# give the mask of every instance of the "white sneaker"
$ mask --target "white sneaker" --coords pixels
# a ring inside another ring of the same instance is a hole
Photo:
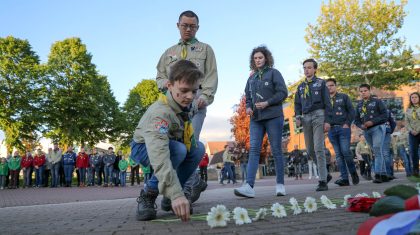
[[[312,178],[312,176],[311,176],[307,179],[311,180]]]
[[[245,184],[238,188],[234,189],[234,193],[236,196],[243,197],[254,198],[255,196],[255,190],[247,183],[245,183]]]
[[[279,196],[285,196],[286,194],[285,188],[283,184],[277,184],[276,187],[276,195]]]
[[[316,179],[319,179],[319,176],[316,176]]]

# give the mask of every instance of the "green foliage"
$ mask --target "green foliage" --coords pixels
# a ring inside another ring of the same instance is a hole
[[[368,83],[378,88],[397,89],[400,85],[409,83],[419,77],[414,70],[415,62],[413,56],[413,51],[405,46],[405,40],[396,36],[397,32],[402,27],[405,15],[404,6],[408,3],[404,0],[398,5],[395,1],[377,0],[338,0],[334,1],[330,0],[327,4],[323,3],[321,7],[321,14],[314,25],[309,24],[305,38],[310,47],[309,51],[320,64],[320,71],[330,77],[334,77],[344,86],[353,86],[363,83]]]
[[[48,131],[47,136],[64,144],[71,144],[75,142],[82,145],[88,144],[93,145],[98,142],[117,136],[122,124],[123,116],[119,110],[117,102],[112,92],[106,77],[98,74],[96,67],[91,61],[92,57],[87,51],[86,47],[79,38],[71,38],[57,42],[52,45],[48,60],[49,84],[49,91],[47,111],[48,123]]]
[[[5,141],[9,150],[14,147],[23,150],[27,147],[34,146],[39,137],[39,131],[42,126],[43,120],[43,112],[42,107],[45,100],[45,77],[43,76],[44,68],[39,63],[38,57],[27,40],[22,40],[9,36],[5,38],[0,38],[0,129],[5,132]]]

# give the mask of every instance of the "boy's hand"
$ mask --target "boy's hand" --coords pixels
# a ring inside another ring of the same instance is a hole
[[[188,221],[190,218],[190,204],[188,200],[187,200],[185,196],[181,196],[183,197],[179,197],[172,201],[172,208],[175,214],[184,222]]]

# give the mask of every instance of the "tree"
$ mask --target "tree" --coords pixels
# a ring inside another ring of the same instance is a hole
[[[0,38],[0,127],[5,133],[5,141],[9,152],[15,147],[21,150],[32,149],[40,137],[39,131],[42,126],[43,120],[42,106],[45,96],[45,88],[43,70],[39,63],[39,58],[33,50],[27,40],[22,40],[9,36],[5,38]]]
[[[231,130],[232,134],[235,139],[235,141],[238,145],[245,146],[246,150],[250,148],[250,138],[249,134],[250,118],[246,113],[246,99],[244,94],[241,98],[240,103],[234,107],[235,111],[233,115],[229,120],[232,126]],[[264,158],[268,157],[271,153],[268,139],[266,134],[263,140],[261,151],[261,156]]]
[[[117,102],[111,90],[106,77],[98,74],[96,67],[91,61],[92,57],[87,51],[86,47],[79,38],[71,38],[57,42],[52,45],[48,60],[49,82],[48,117],[48,131],[47,136],[65,145],[76,143],[83,145],[87,144],[92,145],[100,141],[119,135],[118,130],[122,126],[121,122],[122,116],[119,110]]]
[[[149,79],[145,79],[140,82],[133,88],[130,90],[129,95],[123,107],[123,111],[125,116],[126,124],[123,133],[121,137],[121,146],[128,146],[132,139],[133,133],[140,119],[143,115],[149,106],[157,100],[159,95],[159,91],[155,80]]]
[[[317,24],[308,24],[305,38],[310,47],[309,51],[320,64],[320,72],[330,77],[334,77],[345,85],[352,86],[362,83],[367,83],[379,88],[396,89],[401,85],[410,83],[417,75],[414,70],[415,62],[413,56],[413,51],[405,46],[405,39],[396,36],[398,30],[402,27],[405,15],[404,7],[408,2],[404,0],[398,5],[395,1],[377,0],[338,0],[334,1],[330,0],[327,4],[322,3],[321,14],[317,20]]]

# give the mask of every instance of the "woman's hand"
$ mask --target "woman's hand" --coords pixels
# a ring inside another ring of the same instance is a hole
[[[259,102],[255,103],[256,108],[259,109],[263,109],[267,107],[268,106],[268,102],[266,101],[262,102]]]

